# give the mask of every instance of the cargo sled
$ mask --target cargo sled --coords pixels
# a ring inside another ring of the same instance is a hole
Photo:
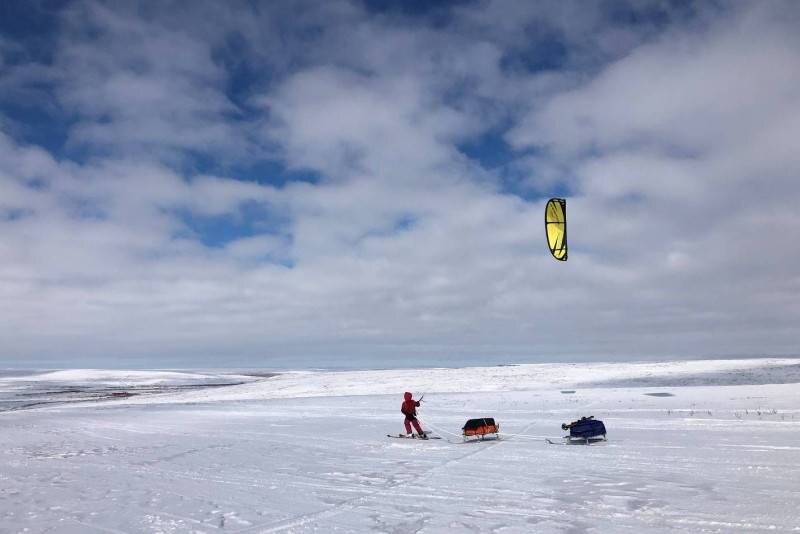
[[[462,428],[464,440],[471,438],[485,439],[486,436],[492,434],[497,438],[499,438],[499,424],[497,424],[493,418],[469,419]]]
[[[594,419],[594,416],[588,416],[572,422],[562,424],[562,430],[569,430],[569,435],[563,437],[567,443],[582,443],[587,444],[606,440],[606,429],[602,421]]]

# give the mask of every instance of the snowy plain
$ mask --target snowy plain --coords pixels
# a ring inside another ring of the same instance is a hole
[[[24,389],[41,401],[51,392],[78,391],[79,395],[0,412],[0,532],[114,533],[319,532],[800,532],[800,359],[774,359],[683,361],[652,363],[539,364],[453,369],[354,371],[302,371],[260,376],[244,373],[91,370],[0,374],[0,396],[19,395]],[[561,423],[589,414],[605,421],[609,440],[595,445],[549,445],[543,440],[562,436]],[[390,439],[385,434],[403,431],[399,407],[404,390],[426,395],[420,413],[422,424],[444,439],[423,441]],[[489,416],[500,422],[502,439],[463,443],[459,430],[467,418]],[[99,390],[132,395],[93,395]]]

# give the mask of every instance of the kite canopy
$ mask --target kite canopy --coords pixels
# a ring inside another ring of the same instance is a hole
[[[561,261],[567,261],[567,240],[566,217],[566,200],[561,198],[552,198],[546,203],[545,218],[546,233],[549,249],[554,258]]]

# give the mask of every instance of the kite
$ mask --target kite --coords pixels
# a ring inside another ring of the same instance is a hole
[[[550,252],[556,260],[562,261],[566,261],[568,256],[567,245],[566,206],[566,200],[562,198],[552,198],[546,203],[545,216],[545,226],[547,239]]]

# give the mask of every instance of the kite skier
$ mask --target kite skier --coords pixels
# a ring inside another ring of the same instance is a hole
[[[416,417],[416,408],[420,406],[422,398],[418,401],[413,399],[413,396],[411,392],[404,392],[404,401],[401,406],[401,411],[405,416],[404,424],[406,431],[406,437],[415,437],[412,433],[412,425],[417,432],[420,439],[428,439],[425,433],[422,429]]]

